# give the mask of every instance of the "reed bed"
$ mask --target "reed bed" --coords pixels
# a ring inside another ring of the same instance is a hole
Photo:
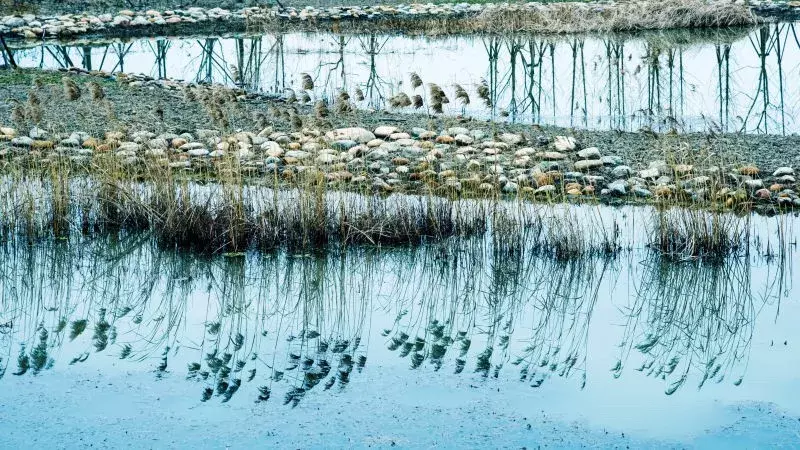
[[[74,166],[67,160],[53,159],[45,166],[7,168],[0,180],[0,239],[24,239],[31,242],[51,238],[90,237],[111,233],[152,233],[162,247],[206,253],[232,253],[256,250],[322,251],[353,246],[414,246],[464,238],[479,237],[490,240],[510,252],[540,253],[561,261],[596,255],[613,257],[633,243],[625,243],[616,219],[604,219],[599,206],[534,202],[519,198],[394,194],[387,195],[367,187],[359,191],[346,191],[328,183],[323,172],[310,169],[287,181],[277,173],[251,178],[232,156],[216,162],[206,172],[190,173],[153,162],[130,167],[121,159],[112,155],[94,159],[89,170]],[[751,215],[681,206],[676,200],[641,209],[650,217],[648,246],[675,259],[721,259],[742,254],[750,250]]]
[[[729,256],[739,255],[749,250],[751,224],[749,215],[739,216],[732,213],[724,213],[693,208],[660,208],[654,215],[652,234],[650,245],[665,255],[679,259],[694,259],[721,260]]]
[[[226,253],[259,250],[321,251],[362,245],[371,246],[423,245],[454,239],[479,237],[493,240],[511,251],[527,250],[561,259],[577,258],[592,254],[615,255],[619,250],[617,225],[594,220],[596,208],[583,208],[584,214],[569,213],[569,205],[545,204],[499,198],[475,199],[429,195],[382,194],[370,191],[354,192],[331,189],[320,172],[287,183],[276,175],[247,180],[233,159],[219,163],[212,181],[156,164],[130,169],[118,158],[98,159],[88,173],[54,161],[44,170],[10,170],[0,177],[0,236],[4,239],[21,239],[33,242],[44,239],[67,239],[74,236],[89,238],[109,233],[124,234],[151,233],[163,248],[175,248],[205,253]]]
[[[480,13],[440,17],[414,17],[390,16],[383,18],[367,20],[350,19],[336,20],[309,20],[289,22],[276,17],[258,17],[249,19],[248,28],[264,30],[325,29],[340,32],[390,32],[398,30],[412,34],[442,35],[461,33],[526,33],[559,34],[591,32],[621,32],[647,30],[720,28],[754,25],[762,20],[744,3],[713,0],[671,0],[666,2],[648,1],[625,1],[602,4],[576,1],[529,3],[518,4],[502,3],[486,7]]]
[[[639,1],[621,2],[608,5],[599,5],[581,2],[568,2],[546,3],[523,7],[499,7],[486,9],[476,19],[476,27],[485,30],[502,30],[516,32],[572,33],[590,31],[625,31],[650,29],[697,28],[713,28],[751,25],[757,23],[757,18],[746,4],[718,1],[696,0],[671,0],[662,2],[652,1]]]

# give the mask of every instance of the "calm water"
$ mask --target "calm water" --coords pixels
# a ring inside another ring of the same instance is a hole
[[[713,405],[752,400],[772,402],[790,413],[800,414],[800,364],[797,296],[793,218],[753,218],[751,252],[719,264],[668,261],[643,246],[641,232],[648,217],[640,209],[604,209],[603,214],[621,224],[627,250],[614,259],[589,257],[563,262],[487,241],[456,241],[414,249],[359,249],[324,256],[286,253],[202,258],[161,251],[145,236],[87,242],[62,242],[34,245],[6,243],[0,249],[0,373],[46,383],[52,366],[89,365],[110,373],[138,370],[153,371],[153,384],[163,375],[186,376],[199,402],[265,402],[264,407],[301,404],[307,396],[324,396],[332,401],[348,394],[348,382],[374,366],[392,369],[399,378],[413,370],[448,374],[446,380],[468,379],[480,387],[509,380],[543,391],[548,411],[577,411],[591,423],[604,426],[623,422],[634,428],[647,416],[672,417],[655,428],[680,429],[710,420],[705,415]],[[788,236],[782,247],[776,237],[780,226]]]
[[[353,95],[358,87],[366,96],[359,106],[378,108],[386,106],[387,99],[400,92],[425,95],[425,88],[411,88],[409,74],[416,71],[424,82],[442,85],[451,102],[445,105],[445,113],[513,121],[601,129],[637,130],[644,126],[665,130],[717,130],[780,134],[795,133],[800,129],[800,85],[794,82],[800,75],[800,43],[794,23],[782,23],[751,29],[650,33],[638,36],[605,35],[570,37],[410,37],[386,35],[342,35],[323,33],[296,33],[220,38],[163,38],[110,42],[85,42],[66,45],[49,44],[17,50],[16,58],[23,66],[53,68],[74,66],[196,81],[234,84],[269,93],[283,94],[287,88],[301,90],[300,73],[310,73],[316,84],[311,98],[333,98],[343,89]],[[471,98],[467,106],[455,99],[454,84],[463,86]],[[491,108],[478,97],[477,89],[483,79],[489,88]]]

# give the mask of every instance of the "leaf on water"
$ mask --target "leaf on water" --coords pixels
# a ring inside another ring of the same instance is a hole
[[[410,336],[402,331],[398,336],[393,337],[388,347],[389,350],[394,351],[401,347],[406,342],[409,337]]]
[[[81,362],[85,362],[88,358],[89,356],[89,352],[85,352],[71,360],[70,365]]]
[[[682,377],[674,382],[666,389],[665,394],[667,395],[671,395],[675,393],[684,383],[686,380],[686,375],[683,375]]]
[[[409,355],[414,347],[414,344],[410,342],[407,342],[403,344],[402,349],[400,352],[400,357],[405,357]]]
[[[129,313],[132,309],[131,307],[127,306],[120,308],[116,311],[115,316],[115,317],[119,318],[123,317]]]
[[[350,345],[350,341],[348,340],[337,340],[334,344],[334,345],[331,351],[334,353],[341,353],[345,351],[348,347]]]
[[[425,358],[423,354],[418,352],[414,352],[412,355],[411,360],[411,368],[414,369],[418,368],[421,365]]]
[[[132,348],[130,344],[125,344],[122,349],[121,353],[120,354],[120,359],[125,359],[130,356],[132,352]]]
[[[188,368],[187,375],[186,379],[190,379],[195,378],[198,374],[198,373],[201,368],[201,364],[196,362],[195,362],[188,364]]]
[[[209,334],[214,335],[218,334],[222,325],[218,322],[214,322],[206,325],[207,331]]]
[[[70,336],[69,334],[70,340],[73,340],[84,332],[88,324],[88,320],[84,319],[80,319],[82,320],[73,321],[71,325]]]
[[[258,388],[259,394],[256,402],[263,402],[268,401],[271,395],[271,391],[269,387],[267,386],[262,386]]]
[[[17,372],[14,372],[13,375],[20,376],[25,374],[29,370],[30,366],[30,361],[28,355],[26,354],[24,345],[22,345],[20,351],[17,362],[18,366]]]
[[[479,354],[477,358],[477,362],[475,372],[480,372],[484,377],[488,376],[488,373],[491,368],[491,358],[493,351],[492,347],[487,347],[484,351]]]
[[[214,392],[212,388],[210,387],[206,387],[203,391],[201,401],[204,402],[208,401],[212,396]]]
[[[242,360],[237,360],[236,362],[236,366],[234,370],[235,372],[239,372],[245,367],[246,363],[246,361]]]
[[[105,320],[105,309],[100,309],[100,318],[95,325],[93,337],[93,344],[97,352],[103,351],[107,346],[109,341],[109,337],[108,332],[112,326]]]
[[[622,364],[621,360],[618,360],[614,367],[610,370],[613,372],[613,377],[618,379],[621,375],[622,371]]]
[[[465,357],[469,350],[471,345],[471,340],[465,337],[462,337],[461,340],[460,353],[460,357],[463,358]]]
[[[237,333],[233,341],[234,349],[235,351],[239,351],[242,347],[244,342],[244,337],[241,333]]]
[[[168,364],[168,355],[170,347],[168,346],[167,346],[162,354],[162,359],[158,366],[157,365],[157,370],[160,374],[166,371]]]
[[[54,333],[58,334],[62,332],[66,327],[68,322],[66,318],[62,317],[59,321],[54,331]]]
[[[48,333],[46,329],[40,328],[39,342],[31,353],[31,361],[34,374],[38,374],[47,364],[48,359],[47,348]]]
[[[232,397],[238,390],[241,385],[241,379],[234,379],[230,385],[224,393],[222,402],[224,403],[229,401]]]
[[[296,387],[286,393],[283,404],[285,405],[291,403],[292,407],[296,407],[299,403],[299,402],[305,394],[305,389]]]
[[[361,372],[365,366],[365,365],[367,361],[367,357],[364,355],[360,355],[357,360],[357,365],[356,365],[358,372]]]
[[[250,382],[253,380],[256,374],[256,369],[254,368],[250,370],[248,376],[247,381]]]

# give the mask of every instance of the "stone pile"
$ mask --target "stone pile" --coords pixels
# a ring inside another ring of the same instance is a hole
[[[109,132],[97,137],[84,132],[52,133],[35,127],[23,134],[11,127],[0,127],[0,158],[6,162],[19,157],[36,158],[45,163],[56,158],[67,158],[77,164],[85,164],[98,155],[113,154],[127,164],[158,164],[178,170],[207,172],[225,158],[234,158],[248,175],[276,177],[289,182],[308,176],[323,176],[331,186],[382,192],[461,194],[468,196],[520,196],[556,201],[573,199],[642,202],[660,199],[722,204],[729,207],[753,204],[775,205],[786,208],[800,207],[794,169],[782,166],[770,174],[764,174],[757,167],[746,164],[728,167],[651,161],[644,167],[632,167],[620,158],[593,146],[583,145],[570,136],[538,136],[532,139],[516,133],[493,134],[487,130],[456,127],[435,131],[416,127],[407,130],[384,124],[371,131],[358,127],[324,130],[308,128],[293,133],[267,128],[256,132],[242,131],[230,134],[204,129],[182,134],[157,134],[143,130],[130,133]]]

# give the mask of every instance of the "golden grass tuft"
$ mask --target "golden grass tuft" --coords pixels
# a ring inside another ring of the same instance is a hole
[[[91,97],[95,101],[99,101],[105,98],[105,91],[99,83],[92,81],[88,85]]]
[[[669,1],[633,1],[602,5],[580,2],[541,3],[521,5],[507,5],[485,9],[475,19],[475,28],[484,31],[570,33],[592,31],[628,31],[648,29],[693,28],[724,27],[749,25],[757,23],[757,18],[747,5],[728,1],[704,0],[671,0]]]
[[[305,73],[301,74],[302,89],[305,90],[313,90],[314,88],[314,83],[312,78],[309,74]]]
[[[62,80],[64,95],[65,98],[70,101],[74,101],[79,99],[81,95],[81,90],[77,84],[71,78],[64,76]]]

